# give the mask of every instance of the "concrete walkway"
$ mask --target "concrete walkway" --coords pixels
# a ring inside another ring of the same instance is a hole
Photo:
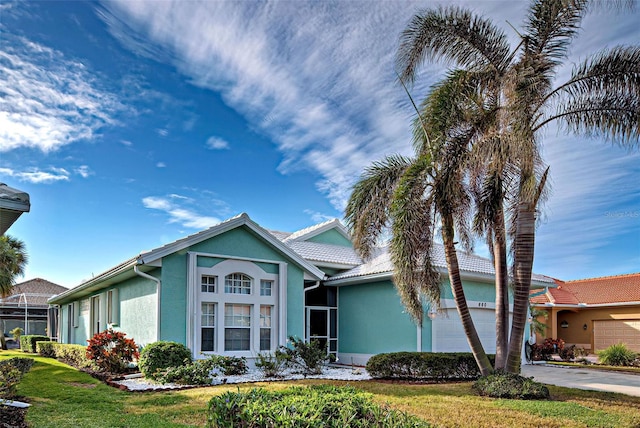
[[[576,367],[563,367],[537,363],[532,365],[526,363],[522,367],[522,375],[528,377],[532,377],[538,382],[565,387],[592,390],[621,393],[634,396],[640,396],[640,375],[614,372]]]

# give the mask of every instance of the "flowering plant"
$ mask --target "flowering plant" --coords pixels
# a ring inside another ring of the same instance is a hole
[[[128,364],[139,357],[138,348],[133,339],[127,339],[125,333],[115,331],[110,328],[102,332],[95,334],[92,338],[88,340],[88,345],[86,353],[87,358],[95,362],[102,370],[113,373],[122,373],[126,371]]]

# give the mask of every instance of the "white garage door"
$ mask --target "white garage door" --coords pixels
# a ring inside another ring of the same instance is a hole
[[[433,352],[471,352],[463,327],[456,309],[447,309],[444,315],[439,315],[432,323],[432,346]],[[471,315],[480,338],[487,353],[495,353],[495,313],[493,309],[470,309]]]
[[[607,320],[605,321],[594,321],[594,346],[595,350],[601,350],[618,343],[624,343],[628,347],[635,352],[640,352],[640,320]]]

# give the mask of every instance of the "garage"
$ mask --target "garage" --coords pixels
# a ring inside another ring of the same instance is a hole
[[[433,352],[470,352],[470,348],[465,335],[461,320],[455,308],[445,310],[432,321],[432,348]],[[493,309],[480,309],[474,308],[470,310],[473,321],[484,348],[487,353],[495,353],[496,339],[495,313]]]
[[[640,320],[596,320],[594,323],[594,347],[596,351],[604,349],[614,344],[623,343],[629,348],[635,352],[640,352]]]

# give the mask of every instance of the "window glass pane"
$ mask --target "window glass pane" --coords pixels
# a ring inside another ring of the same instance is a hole
[[[202,303],[201,308],[201,327],[215,327],[215,303]]]
[[[250,351],[250,329],[246,328],[225,328],[225,351]]]
[[[215,328],[201,328],[201,351],[214,351],[215,335]]]
[[[202,275],[201,280],[201,291],[204,292],[215,293],[216,291],[216,287],[217,277],[215,276],[206,275]]]
[[[260,331],[260,350],[263,351],[270,350],[271,348],[271,329],[269,328],[261,328]]]
[[[251,305],[225,305],[225,326],[242,327],[251,327]]]
[[[260,327],[271,327],[271,306],[261,306],[260,309]]]
[[[263,296],[271,296],[272,294],[272,289],[273,281],[269,280],[261,280],[260,289],[260,295]]]
[[[251,277],[241,273],[233,273],[225,277],[225,293],[236,294],[251,294],[251,289],[252,281]]]

